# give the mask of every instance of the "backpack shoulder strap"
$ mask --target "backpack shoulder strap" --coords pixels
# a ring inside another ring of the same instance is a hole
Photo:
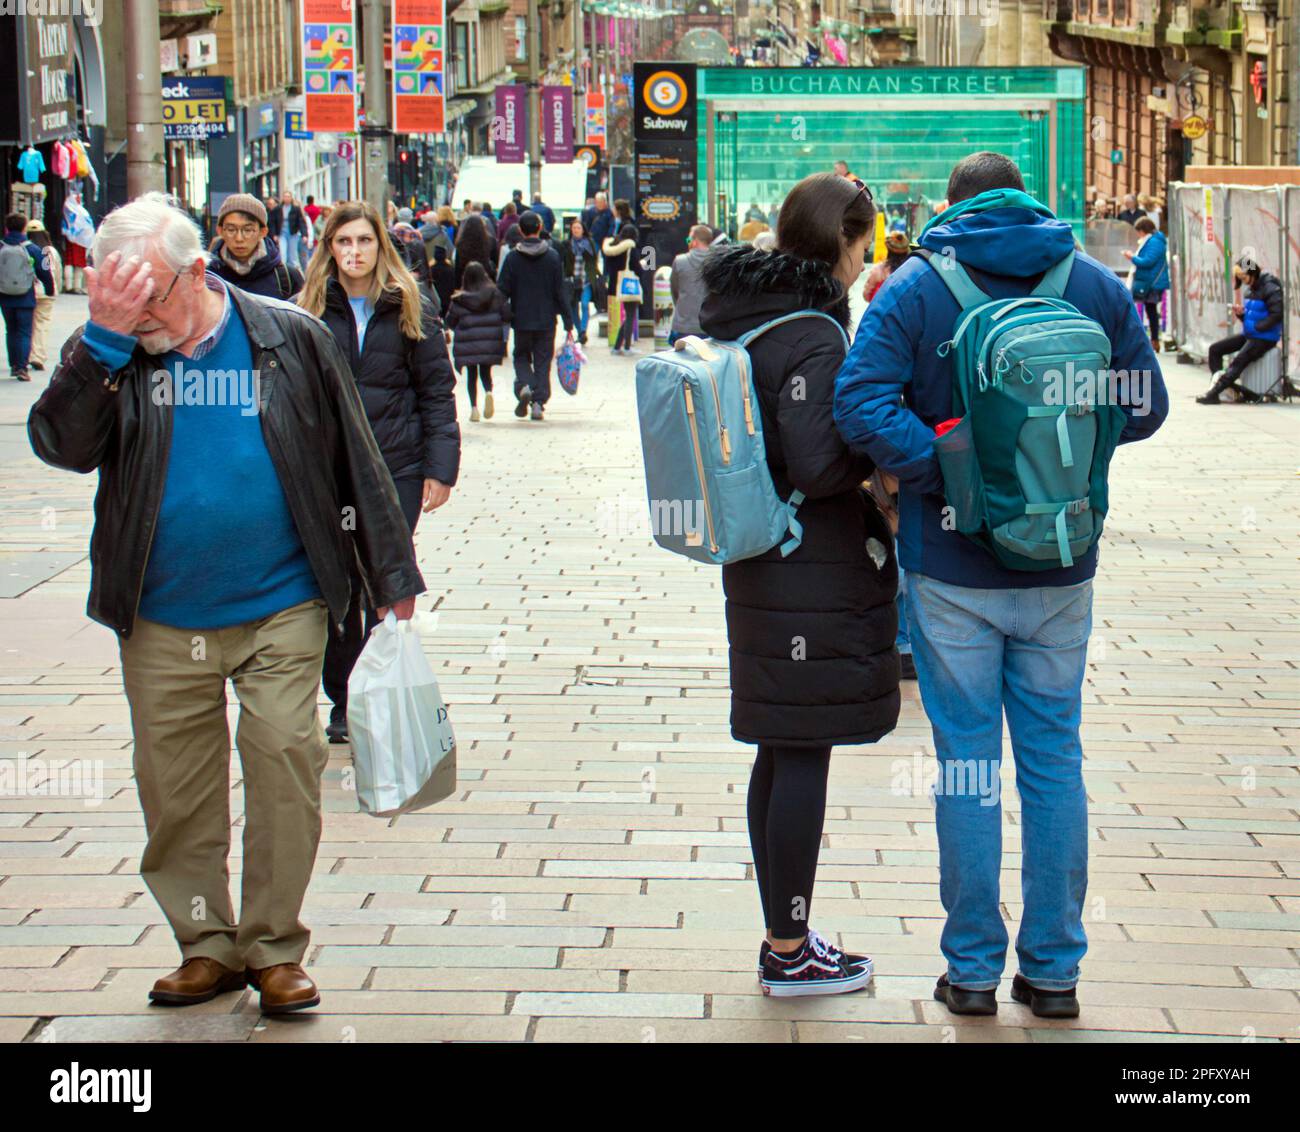
[[[276,264],[275,270],[279,292],[281,298],[287,300],[293,293],[291,276],[287,265],[282,261]]]
[[[1072,248],[1068,255],[1051,267],[1032,291],[1031,295],[1061,299],[1063,295],[1070,276],[1075,259],[1075,253]]]
[[[975,284],[955,256],[947,255],[936,256],[930,249],[921,248],[915,253],[925,260],[946,285],[962,309],[966,310],[990,301],[990,296]]]
[[[826,313],[810,309],[791,313],[768,321],[742,335],[737,341],[738,345],[747,347],[760,336],[775,327],[796,320],[806,318],[818,318],[827,321],[837,329],[843,341],[846,353],[850,348],[850,343],[846,332],[839,322]]]

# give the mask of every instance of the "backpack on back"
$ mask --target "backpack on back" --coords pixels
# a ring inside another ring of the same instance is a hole
[[[934,440],[956,529],[986,548],[1007,569],[1030,571],[1067,567],[1099,541],[1108,504],[1107,479],[1109,464],[1127,419],[1124,411],[1110,400],[1111,343],[1099,323],[1062,298],[1074,261],[1073,251],[1049,270],[1028,297],[993,299],[983,292],[954,258],[921,252],[962,306],[952,337],[940,346],[940,355],[953,357],[955,427]]]
[[[689,336],[677,340],[674,350],[652,354],[636,364],[637,399],[652,532],[658,545],[698,561],[723,564],[761,555],[780,543],[783,557],[799,547],[803,531],[794,514],[805,496],[796,489],[786,502],[777,492],[767,465],[761,419],[747,347],[765,331],[798,318],[822,318],[833,324],[848,346],[842,327],[827,315],[810,309],[770,320],[732,342]]]
[[[12,296],[21,296],[32,290],[36,281],[35,270],[25,244],[2,243],[0,247],[0,294]]]

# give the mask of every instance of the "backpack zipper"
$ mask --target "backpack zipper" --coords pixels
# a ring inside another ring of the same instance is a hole
[[[711,553],[716,554],[718,550],[710,502],[708,496],[707,486],[694,406],[689,384],[683,381],[683,389],[687,416],[703,503]]]
[[[715,404],[721,453],[724,465],[729,465],[731,457],[731,446],[728,431],[723,420],[720,398],[715,376],[706,366]],[[746,410],[747,422],[752,424],[752,418],[750,412],[747,395],[746,398]],[[693,414],[693,407],[687,411]],[[752,436],[753,431],[751,426],[750,432]]]
[[[998,366],[1007,352],[1013,345],[1017,346],[1023,343],[1047,337],[1056,337],[1068,330],[1095,328],[1091,322],[1084,326],[1058,327],[1051,331],[1038,332],[1021,337],[994,352],[993,345],[1008,327],[1003,327],[996,336],[992,336],[986,357],[993,365],[993,375],[988,382],[996,387],[1001,384]],[[977,367],[979,372],[983,373],[983,363],[979,362]],[[986,388],[981,384],[981,390]]]

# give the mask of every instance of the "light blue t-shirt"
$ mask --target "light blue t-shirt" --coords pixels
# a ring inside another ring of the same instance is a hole
[[[349,304],[352,310],[357,332],[358,352],[363,349],[364,339],[368,323],[373,313],[374,307],[370,300],[367,296],[349,298]]]

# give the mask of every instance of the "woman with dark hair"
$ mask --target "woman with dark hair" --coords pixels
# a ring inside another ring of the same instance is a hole
[[[334,208],[310,262],[297,304],[326,324],[348,362],[359,396],[412,535],[421,512],[430,512],[446,503],[459,474],[460,440],[454,401],[454,378],[434,300],[424,293],[382,224],[379,213],[369,202],[349,201]],[[326,693],[333,703],[327,735],[332,743],[347,742],[347,681],[376,616],[372,608],[363,606],[360,578],[356,577],[342,636],[331,634],[327,642],[322,675]]]
[[[447,326],[455,331],[453,346],[453,361],[456,368],[465,370],[467,391],[471,409],[470,422],[480,421],[476,387],[481,382],[485,395],[482,419],[491,419],[495,413],[491,369],[504,361],[506,338],[512,315],[509,302],[493,283],[482,264],[472,261],[465,270],[463,289],[453,293],[446,317]]]
[[[801,545],[784,558],[780,549],[722,567],[732,692],[731,727],[735,739],[758,747],[746,799],[749,833],[767,932],[758,957],[763,993],[780,996],[841,993],[865,987],[872,975],[871,959],[845,953],[809,926],[832,747],[875,742],[895,728],[899,709],[899,661],[895,649],[897,568],[889,526],[861,485],[874,471],[871,460],[851,452],[837,432],[832,413],[835,376],[845,358],[850,289],[859,276],[874,234],[875,207],[865,184],[823,173],[797,183],[781,207],[775,250],[764,252],[741,245],[718,249],[705,258],[701,273],[709,291],[699,318],[704,334],[730,341],[772,319],[811,310],[830,317],[804,316],[770,328],[748,346],[769,469],[780,497],[804,493],[796,515],[804,530]]]
[[[641,299],[630,299],[624,303],[618,293],[618,276],[625,270],[637,271],[636,253],[639,241],[639,231],[634,222],[630,203],[625,199],[617,199],[614,204],[617,227],[614,235],[605,238],[602,247],[608,280],[608,292],[611,302],[618,302],[620,307],[620,323],[613,349],[614,354],[630,354]]]
[[[465,269],[470,262],[480,262],[494,281],[496,276],[497,242],[488,225],[481,215],[471,214],[462,221],[457,232],[454,262],[455,285],[457,289],[462,288]]]
[[[579,217],[573,217],[568,221],[569,237],[559,244],[565,281],[569,289],[569,298],[575,313],[575,322],[578,332],[578,342],[586,344],[590,302],[592,298],[592,282],[596,277],[596,260],[597,250],[585,224]]]

